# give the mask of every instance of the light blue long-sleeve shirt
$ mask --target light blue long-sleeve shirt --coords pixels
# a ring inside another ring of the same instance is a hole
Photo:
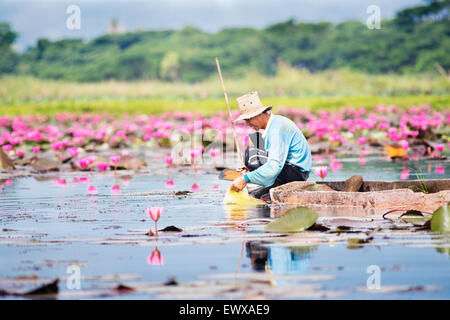
[[[245,181],[266,187],[273,185],[284,166],[286,161],[301,168],[301,170],[310,173],[312,164],[310,148],[303,134],[293,121],[283,116],[271,114],[270,118],[264,132],[263,136],[265,139],[265,148],[268,153],[268,159],[266,163],[257,169],[244,175]]]

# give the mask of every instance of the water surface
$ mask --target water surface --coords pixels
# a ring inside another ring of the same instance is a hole
[[[450,299],[450,240],[448,236],[412,229],[395,231],[384,229],[375,234],[373,242],[359,246],[349,246],[347,238],[364,236],[364,233],[307,232],[286,235],[263,233],[264,222],[239,225],[245,219],[270,218],[271,205],[245,208],[224,206],[222,200],[230,182],[217,180],[217,172],[207,169],[194,177],[201,191],[175,195],[175,191],[188,191],[195,181],[190,169],[174,173],[175,186],[170,188],[165,185],[168,175],[163,169],[163,164],[157,164],[142,173],[118,172],[116,179],[112,173],[95,173],[88,182],[74,182],[75,178],[90,175],[70,172],[13,178],[13,183],[0,192],[0,221],[2,229],[0,236],[0,288],[16,292],[32,288],[56,278],[60,278],[58,298],[129,299],[197,299],[238,299],[252,297],[274,299],[328,298],[351,299]],[[449,162],[426,161],[390,162],[380,158],[368,158],[367,164],[362,165],[355,159],[342,159],[342,169],[328,172],[327,180],[342,180],[359,173],[366,180],[399,180],[401,170],[409,169],[408,179],[442,179],[450,176],[435,168],[450,169]],[[151,228],[154,232],[154,224],[143,211],[150,206],[164,206],[164,212],[158,224],[158,229],[173,225],[182,228],[182,232],[159,232],[159,237],[147,237],[146,232]],[[355,227],[353,231],[368,231],[376,222],[385,226],[389,223],[378,217],[360,217],[366,226]],[[67,280],[71,275],[70,266],[79,267],[81,289],[70,288]],[[378,289],[370,287],[370,266],[375,266],[380,272]],[[134,287],[136,291],[120,294],[113,290],[119,284]],[[88,185],[95,185],[98,191],[97,195],[87,195]],[[114,184],[120,184],[121,192],[117,194],[110,190]],[[165,286],[168,281],[176,282],[178,286]],[[318,180],[312,175],[310,180]]]

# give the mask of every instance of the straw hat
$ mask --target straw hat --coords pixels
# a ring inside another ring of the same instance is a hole
[[[267,110],[271,110],[273,106],[264,106],[260,100],[259,96],[257,91],[254,91],[237,98],[238,106],[240,115],[234,122],[241,120],[249,119],[254,117],[258,115]]]

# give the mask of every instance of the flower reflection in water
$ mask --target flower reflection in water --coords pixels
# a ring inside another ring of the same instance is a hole
[[[405,180],[407,180],[408,179],[410,174],[410,170],[406,168],[407,169],[403,169],[400,174],[400,179]]]
[[[175,183],[174,185],[174,181],[169,178],[170,179],[166,180],[165,185],[167,188],[171,188],[174,187]]]
[[[367,164],[367,160],[364,156],[360,156],[358,161],[359,165],[363,166]]]
[[[164,265],[165,262],[161,253],[158,249],[159,248],[155,247],[155,250],[152,251],[147,258],[147,264],[158,265]]]
[[[87,190],[87,194],[94,195],[98,194],[97,188],[94,186],[89,186]]]
[[[444,175],[445,173],[445,168],[440,166],[435,168],[435,173],[437,174]]]

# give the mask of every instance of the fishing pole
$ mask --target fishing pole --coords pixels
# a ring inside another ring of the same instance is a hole
[[[240,144],[237,138],[236,130],[233,122],[232,115],[226,90],[223,79],[220,66],[219,60],[216,56],[216,63],[218,71],[222,86],[226,103],[227,105],[229,115],[229,119],[231,123],[233,132],[234,140],[234,141],[236,145],[241,165],[245,166],[244,165],[242,157],[242,152]]]

